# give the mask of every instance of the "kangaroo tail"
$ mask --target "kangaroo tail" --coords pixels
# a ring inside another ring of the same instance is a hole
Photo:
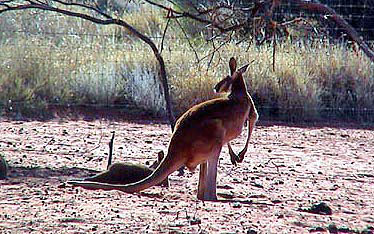
[[[162,181],[166,179],[168,175],[179,169],[180,167],[184,165],[185,161],[176,161],[174,157],[174,159],[170,159],[169,155],[164,158],[164,159],[160,164],[153,172],[153,173],[144,179],[134,183],[123,185],[119,185],[103,183],[98,182],[82,181],[78,181],[74,180],[66,182],[74,186],[80,186],[84,188],[89,189],[115,190],[119,190],[123,192],[130,193],[138,192],[143,190],[161,183]]]

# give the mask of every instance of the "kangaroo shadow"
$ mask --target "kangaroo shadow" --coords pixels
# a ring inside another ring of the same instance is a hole
[[[262,202],[258,202],[251,200],[232,199],[230,199],[218,198],[217,200],[211,202],[222,203],[231,203],[235,204],[252,205],[259,205],[270,206],[274,206],[274,204],[272,203]]]
[[[53,178],[59,178],[68,177],[81,178],[91,176],[96,174],[100,172],[100,171],[90,169],[74,167],[71,168],[65,167],[56,168],[38,167],[13,166],[9,168],[7,179],[13,179],[25,177],[46,179]]]
[[[37,167],[29,167],[21,166],[15,167],[13,166],[9,168],[8,175],[6,181],[10,182],[11,184],[15,183],[17,184],[24,180],[24,178],[29,178],[44,179],[48,180],[52,178],[61,180],[61,182],[64,182],[68,179],[75,178],[77,179],[89,177],[97,174],[101,172],[101,171],[83,168],[74,167],[70,168],[66,167],[55,168]],[[210,202],[223,203],[229,203],[247,205],[257,205],[274,206],[274,203],[261,202],[257,202],[251,199],[247,200],[233,197],[234,198],[228,198],[222,197],[217,200]],[[138,193],[138,195],[150,198],[164,198],[163,194],[142,191]]]

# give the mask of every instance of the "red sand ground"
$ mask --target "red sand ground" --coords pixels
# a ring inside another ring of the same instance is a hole
[[[198,169],[193,173],[187,172],[182,178],[175,173],[170,176],[170,188],[151,187],[140,194],[127,194],[117,191],[93,191],[66,186],[63,181],[92,174],[88,169],[103,170],[106,166],[109,141],[111,137],[111,131],[115,131],[114,161],[129,161],[143,163],[153,160],[160,149],[166,150],[171,131],[167,125],[145,121],[138,123],[119,121],[82,121],[17,122],[2,119],[0,125],[0,151],[4,153],[11,167],[9,178],[0,182],[0,233],[113,233],[117,232],[142,233],[251,233],[287,233],[307,233],[313,228],[319,227],[326,232],[329,225],[350,231],[370,230],[370,226],[374,226],[374,131],[356,126],[336,127],[295,127],[264,123],[255,129],[249,151],[243,163],[236,167],[230,164],[227,146],[223,150],[218,171],[218,190],[220,202],[203,202],[195,199],[198,180]],[[320,202],[324,202],[332,209],[333,215],[324,215],[301,212],[298,208],[308,208]],[[245,136],[241,136],[234,144],[236,152],[243,147]]]

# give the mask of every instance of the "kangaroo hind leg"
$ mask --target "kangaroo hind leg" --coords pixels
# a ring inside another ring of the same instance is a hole
[[[219,157],[219,155],[221,151],[221,146],[220,148],[216,150],[208,160],[200,165],[199,183],[198,190],[198,200],[212,201],[216,201],[217,199],[216,191],[217,173],[217,169]]]

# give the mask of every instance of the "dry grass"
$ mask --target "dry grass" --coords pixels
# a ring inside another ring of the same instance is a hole
[[[157,62],[149,48],[118,27],[100,26],[81,20],[44,12],[26,11],[0,15],[0,48],[2,52],[0,56],[0,102],[8,106],[9,100],[33,104],[54,103],[96,104],[109,105],[131,101],[144,109],[157,113],[162,113],[165,107],[158,78]],[[246,74],[249,90],[263,114],[270,114],[279,116],[291,114],[302,118],[319,118],[321,109],[349,109],[353,107],[361,109],[371,109],[374,103],[374,65],[362,54],[357,54],[346,46],[322,43],[302,44],[285,42],[277,47],[275,69],[272,69],[272,47],[267,45],[261,47],[231,44],[225,45],[210,63],[210,57],[196,64],[195,54],[188,44],[177,25],[173,23],[167,34],[175,39],[166,40],[163,55],[165,59],[171,87],[173,101],[176,112],[181,113],[192,105],[215,96],[212,89],[215,83],[228,74],[227,60],[232,56],[236,56],[241,64],[254,60]],[[128,11],[123,17],[145,34],[154,37],[161,36],[166,23],[163,15],[154,9],[142,8],[142,11]],[[212,50],[211,46],[201,42],[195,43],[197,52],[201,58]]]

